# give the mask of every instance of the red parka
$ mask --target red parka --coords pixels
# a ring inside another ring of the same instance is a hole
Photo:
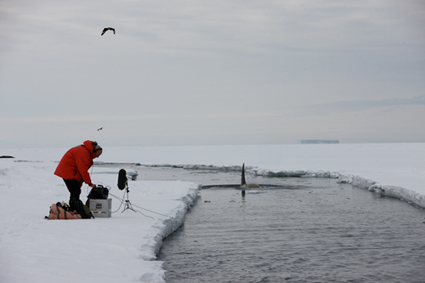
[[[88,172],[89,168],[93,165],[93,160],[95,156],[93,152],[94,148],[93,147],[92,141],[86,140],[83,144],[70,149],[65,154],[62,158],[54,173],[56,175],[64,179],[76,179],[82,185],[83,181],[89,185],[92,185],[90,176]]]

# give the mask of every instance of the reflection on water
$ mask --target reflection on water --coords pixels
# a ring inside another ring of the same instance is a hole
[[[254,191],[248,191],[243,199],[240,191],[233,188],[214,188],[202,190],[196,204],[187,215],[185,223],[176,233],[166,239],[158,259],[164,262],[168,283],[181,282],[424,282],[425,240],[424,210],[415,208],[404,202],[395,199],[379,197],[362,189],[354,188],[346,184],[338,184],[333,179],[276,179],[258,180],[251,176],[256,183],[274,183],[276,187],[267,187]],[[218,179],[217,183],[237,183],[238,177],[237,172],[226,177],[207,174],[195,181],[210,185],[214,178]],[[229,182],[222,182],[223,178]]]

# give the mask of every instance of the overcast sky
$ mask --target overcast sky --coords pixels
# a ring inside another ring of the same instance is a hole
[[[425,142],[425,2],[414,0],[303,1],[243,0],[172,0],[108,1],[0,0],[0,146],[73,146],[87,139],[97,140],[101,145],[165,145],[264,144],[296,143],[304,139],[335,139],[343,143],[372,142]],[[102,28],[111,26],[117,30],[115,35],[110,31],[101,37]]]

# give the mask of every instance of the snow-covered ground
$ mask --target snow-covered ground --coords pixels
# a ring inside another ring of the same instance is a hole
[[[68,201],[69,194],[61,179],[53,175],[54,170],[67,148],[31,149],[3,149],[0,155],[12,155],[13,159],[0,159],[0,214],[0,282],[154,282],[164,282],[164,273],[161,262],[154,260],[163,238],[173,232],[184,220],[184,215],[197,196],[199,184],[177,181],[130,181],[130,200],[142,214],[120,209],[109,218],[97,218],[92,220],[49,221],[42,218],[48,214],[50,205],[58,201]],[[408,143],[404,144],[350,144],[294,145],[222,146],[157,147],[104,147],[104,154],[97,160],[104,162],[135,162],[143,164],[238,166],[244,163],[260,174],[268,172],[299,173],[315,176],[331,176],[372,191],[404,199],[425,208],[425,143]],[[121,197],[124,193],[116,188],[117,174],[104,173],[92,174],[93,182],[111,186],[111,194]],[[119,202],[113,198],[112,211],[118,210]],[[87,186],[83,186],[82,201],[88,191]]]

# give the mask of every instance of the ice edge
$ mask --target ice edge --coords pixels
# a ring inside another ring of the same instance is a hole
[[[198,184],[196,188],[190,188],[188,193],[184,196],[181,199],[183,205],[177,208],[175,212],[174,216],[171,217],[163,221],[163,226],[159,233],[155,237],[155,243],[153,247],[153,254],[155,255],[155,259],[161,248],[163,244],[163,240],[177,230],[184,222],[185,216],[188,211],[194,204],[202,185]]]

